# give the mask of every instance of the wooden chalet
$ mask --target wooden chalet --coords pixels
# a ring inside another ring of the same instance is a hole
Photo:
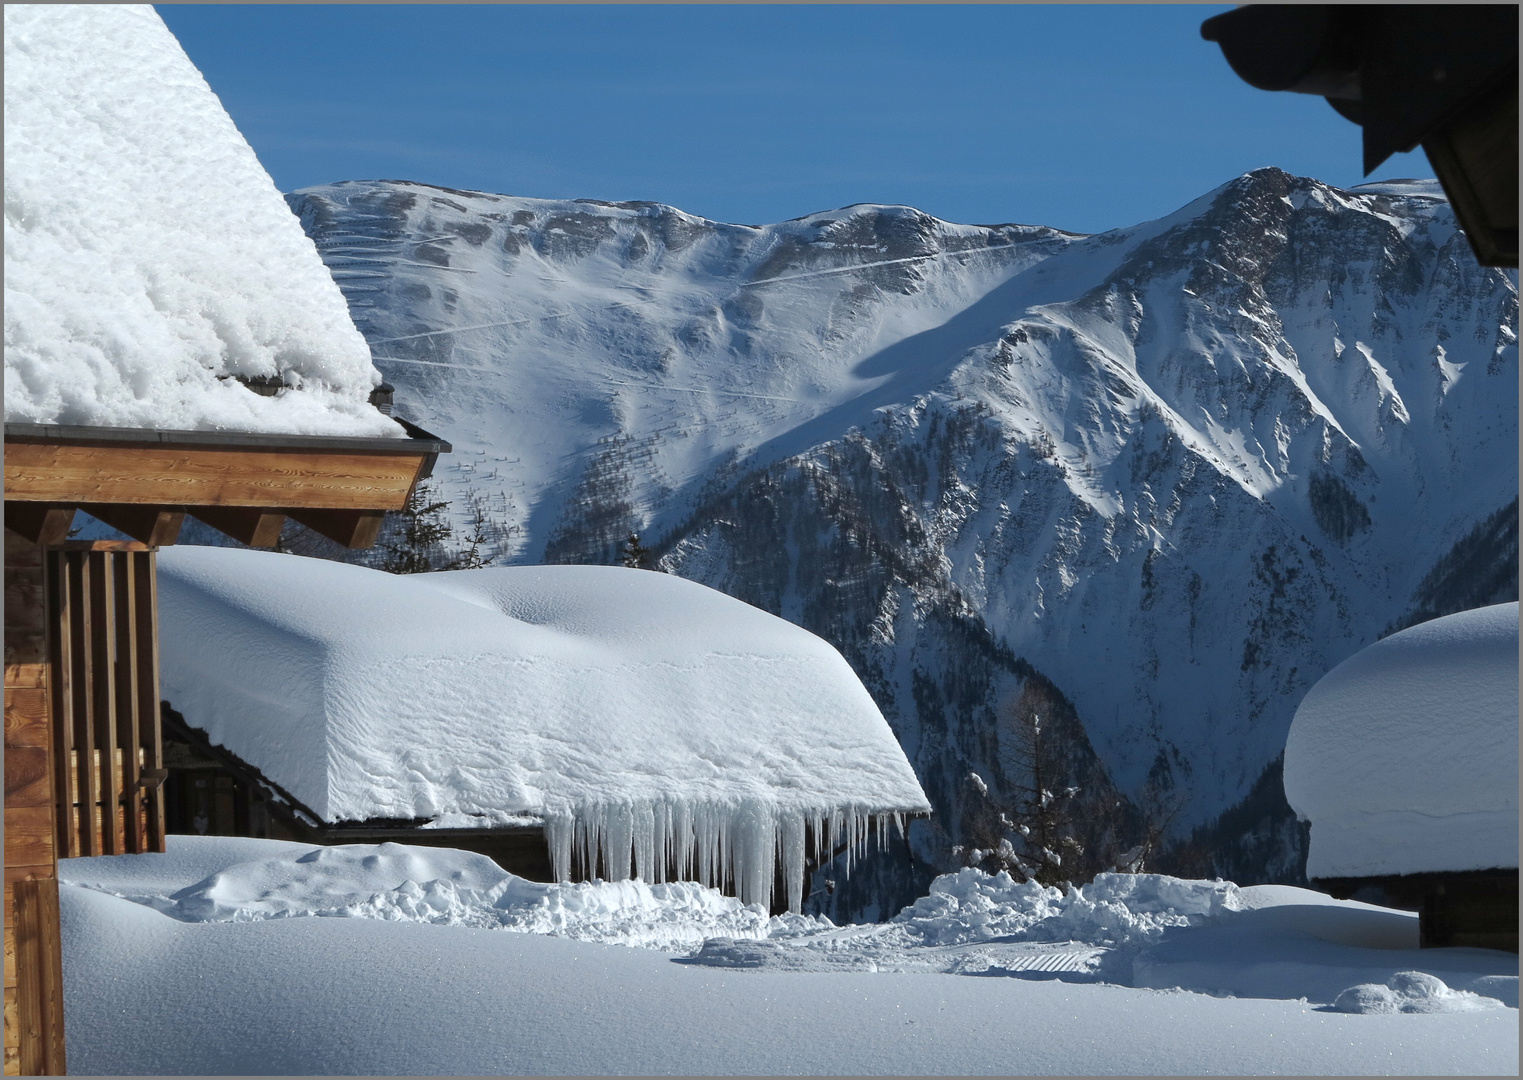
[[[1517,953],[1519,949],[1519,870],[1509,869],[1437,872],[1359,877],[1328,877],[1313,879],[1313,886],[1339,899],[1352,899],[1419,913],[1419,943],[1421,948],[1446,947],[1486,948]]]
[[[1512,602],[1458,612],[1416,624],[1366,646],[1325,675],[1300,702],[1287,738],[1283,778],[1288,802],[1310,826],[1307,871],[1312,886],[1333,896],[1418,912],[1420,947],[1467,947],[1519,951],[1518,784],[1518,603]]]
[[[278,782],[210,738],[166,701],[162,703],[163,764],[166,775],[162,795],[167,833],[251,837],[326,845],[389,842],[463,849],[486,855],[507,871],[530,880],[548,882],[555,880],[542,823],[527,818],[524,824],[469,828],[426,828],[428,818],[383,818],[329,823]]]
[[[187,514],[250,546],[272,546],[288,517],[352,549],[372,546],[386,511],[399,510],[448,445],[399,419],[409,438],[314,437],[6,424],[4,470],[5,536],[5,1073],[62,1075],[65,1067],[57,860],[61,857],[163,851],[166,828],[164,743],[160,719],[155,550],[174,543]],[[69,530],[80,509],[131,537],[131,541],[70,541]]]
[[[534,882],[556,881],[544,824],[528,817],[524,823],[451,828],[432,826],[429,818],[372,818],[358,821],[328,822],[271,777],[209,737],[165,700],[161,705],[164,780],[160,797],[167,833],[249,837],[325,845],[394,843],[465,850],[484,855],[509,872]],[[777,868],[771,910],[775,916],[789,911],[782,868]],[[820,859],[806,857],[806,875],[812,875],[822,863],[844,855],[849,845],[839,842]],[[599,858],[595,873],[576,873],[574,881],[613,875]],[[668,865],[668,880],[679,880],[681,872],[674,859]],[[924,811],[906,811],[905,821],[929,817]],[[733,895],[736,883],[726,879],[719,887]],[[807,834],[806,848],[813,851],[813,830]]]

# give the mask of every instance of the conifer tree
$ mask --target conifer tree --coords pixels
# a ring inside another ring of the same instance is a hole
[[[621,565],[627,568],[644,569],[652,569],[652,551],[641,543],[637,533],[631,532],[628,536],[621,550]]]
[[[445,551],[444,542],[452,536],[453,530],[445,516],[449,504],[447,500],[432,500],[430,484],[419,482],[410,495],[404,508],[389,517],[387,524],[390,535],[381,541],[382,556],[377,565],[379,569],[398,574],[424,573],[442,569],[453,569],[455,561]]]

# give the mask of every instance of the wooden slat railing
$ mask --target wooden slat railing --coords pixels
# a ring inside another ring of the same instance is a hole
[[[57,632],[53,639],[53,689],[58,851],[62,857],[164,851],[162,742],[159,723],[155,553],[136,543],[94,542],[50,550],[48,602]]]

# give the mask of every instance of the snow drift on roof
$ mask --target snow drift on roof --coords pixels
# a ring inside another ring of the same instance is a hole
[[[150,6],[7,5],[5,16],[5,420],[114,427],[402,437],[400,427],[368,405],[368,394],[381,378],[334,282],[253,152],[162,20]],[[293,388],[273,397],[257,396],[232,375],[278,377]]]
[[[1317,878],[1505,868],[1518,866],[1518,754],[1519,748],[1518,603],[1510,603],[1464,612],[1420,624],[1370,645],[1329,672],[1307,695],[1295,715],[1285,750],[1284,783],[1288,800],[1300,816],[1311,821],[1308,877]]]
[[[862,839],[871,816],[930,809],[905,756],[872,699],[840,654],[814,634],[701,585],[654,572],[597,566],[509,567],[399,577],[347,564],[263,552],[182,547],[159,554],[163,695],[192,722],[329,821],[471,815],[483,825],[526,813],[544,816],[558,876],[569,877],[573,856],[620,851],[609,878],[634,858],[639,878],[662,881],[669,856],[701,881],[735,880],[744,900],[770,896],[776,848],[782,845],[791,898],[801,890],[806,825],[815,844]]]

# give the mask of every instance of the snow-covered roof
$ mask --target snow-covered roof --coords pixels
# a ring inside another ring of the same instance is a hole
[[[404,438],[402,429],[367,403],[380,377],[336,285],[284,200],[217,98],[150,5],[6,5],[5,19],[5,419],[10,422],[116,427]],[[256,394],[231,377],[279,377],[292,388],[272,397]]]
[[[602,566],[529,566],[397,576],[357,566],[249,550],[177,547],[159,553],[163,696],[190,721],[329,821],[419,817],[449,826],[503,824],[524,813],[544,817],[558,874],[566,877],[573,851],[633,850],[643,879],[662,880],[665,850],[696,857],[700,880],[718,880],[707,853],[728,849],[758,877],[752,895],[770,894],[776,846],[801,874],[806,824],[818,842],[862,830],[870,816],[930,808],[895,736],[862,684],[835,648],[805,630],[702,585],[654,572]]]
[[[1314,879],[1516,867],[1518,863],[1519,605],[1510,603],[1459,613],[1414,626],[1370,645],[1329,672],[1307,695],[1295,715],[1284,752],[1284,786],[1290,805],[1311,824],[1307,874]]]

